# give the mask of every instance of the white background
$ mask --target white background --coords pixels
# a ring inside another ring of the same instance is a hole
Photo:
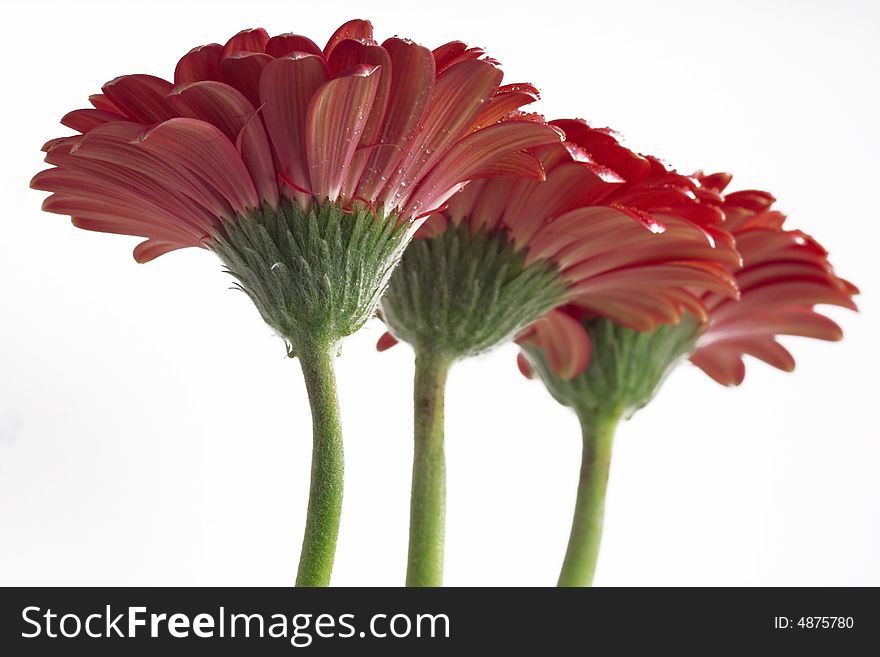
[[[531,80],[544,91],[539,109],[550,117],[578,116],[615,127],[639,150],[659,154],[681,169],[732,170],[736,187],[766,187],[778,197],[792,224],[816,235],[830,250],[839,272],[861,286],[860,315],[834,310],[847,335],[840,345],[789,339],[799,367],[791,376],[751,362],[742,388],[723,389],[690,365],[677,370],[653,404],[620,430],[614,457],[597,585],[880,585],[880,346],[878,190],[878,93],[880,4],[871,2],[436,2],[11,2],[3,0],[3,23],[0,284],[0,583],[28,585],[287,585],[293,583],[305,511],[311,430],[301,373],[243,295],[228,290],[230,282],[211,253],[188,248],[141,267],[129,256],[136,239],[75,231],[64,218],[39,211],[42,194],[28,189],[29,178],[42,167],[39,147],[46,139],[68,133],[57,120],[118,74],[141,72],[171,77],[176,59],[194,45],[224,40],[245,26],[303,33],[322,44],[340,22],[355,17],[371,17],[380,38],[399,33],[433,47],[454,38],[485,46],[503,63],[508,81]],[[567,537],[579,462],[579,438],[574,415],[551,400],[540,384],[519,377],[510,345],[453,369],[448,396],[448,585],[553,585]],[[404,346],[382,355],[372,349],[382,327],[373,323],[347,342],[338,366],[347,452],[346,494],[334,585],[399,585],[404,578],[411,448],[411,350]]]

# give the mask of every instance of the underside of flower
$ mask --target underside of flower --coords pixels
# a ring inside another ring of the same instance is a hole
[[[576,410],[580,417],[628,418],[651,400],[666,376],[678,363],[692,353],[699,330],[699,322],[690,315],[675,325],[665,325],[648,332],[632,330],[604,317],[586,318],[574,308],[550,312],[531,327],[529,336],[519,340],[527,357],[520,356],[520,368],[527,374],[537,373],[555,399],[560,403]],[[592,355],[586,368],[574,373],[568,368],[582,358],[582,353],[570,352],[571,346],[590,344]],[[584,333],[587,339],[566,339],[566,334]]]
[[[442,354],[454,359],[475,355],[512,338],[525,324],[563,302],[568,293],[559,271],[546,261],[525,265],[525,253],[514,249],[505,231],[479,231],[472,233],[469,226],[451,227],[436,238],[415,240],[407,249],[382,302],[383,318],[397,337],[413,345],[417,351],[423,349]]]
[[[276,209],[268,206],[224,222],[207,242],[207,247],[217,253],[242,290],[251,298],[265,321],[287,341],[289,354],[296,357],[303,348],[333,347],[343,338],[355,332],[373,315],[393,269],[407,243],[408,228],[397,221],[394,215],[384,216],[359,203],[347,210],[336,203],[313,204],[306,212],[298,202],[285,201]]]

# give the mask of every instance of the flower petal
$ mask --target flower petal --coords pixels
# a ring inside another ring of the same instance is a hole
[[[194,48],[180,59],[175,69],[174,80],[176,85],[185,84],[205,80],[221,81],[220,64],[223,48],[220,44],[212,43]]]
[[[545,144],[560,141],[562,137],[557,130],[549,126],[529,121],[499,123],[470,134],[452,147],[440,163],[425,176],[411,196],[404,213],[416,216],[436,208],[451,196],[456,184],[465,181],[478,174],[482,177],[495,160],[513,153]]]
[[[211,81],[203,81],[175,88],[174,92],[168,96],[169,103],[183,116],[200,119],[217,127],[238,147],[242,158],[249,171],[260,198],[276,207],[279,201],[278,183],[271,148],[263,124],[256,115],[253,105],[237,90],[223,83]]]
[[[379,133],[375,139],[385,147],[373,149],[370,153],[356,193],[357,198],[377,199],[387,180],[396,169],[404,153],[404,146],[420,124],[434,87],[435,71],[433,58],[428,48],[397,38],[385,40],[381,47],[388,52],[391,63],[391,77],[387,103]]]
[[[317,91],[308,109],[306,121],[306,151],[308,156],[311,190],[319,198],[329,198],[334,200],[338,197],[371,111],[378,87],[381,73],[379,67],[364,67],[355,74],[330,80]]]
[[[230,57],[240,53],[264,53],[269,37],[268,33],[262,28],[255,28],[242,30],[227,41],[222,50],[222,58]]]
[[[138,74],[117,77],[104,85],[102,89],[105,95],[130,119],[143,124],[157,123],[175,117],[176,114],[166,101],[165,96],[172,90],[173,86],[170,82],[154,76]]]
[[[216,127],[203,121],[189,118],[178,118],[164,122],[144,133],[140,138],[140,144],[146,149],[164,158],[178,167],[187,169],[221,194],[235,212],[243,214],[260,206],[260,201],[249,173],[231,141]]]
[[[181,244],[153,239],[149,239],[136,246],[133,252],[133,256],[137,262],[143,264],[169,252],[188,246],[188,245]]]
[[[290,33],[270,37],[266,45],[265,52],[269,55],[276,58],[291,54],[296,52],[310,54],[319,56],[323,56],[323,52],[312,40],[307,37]]]
[[[95,109],[77,109],[68,113],[61,119],[61,123],[66,126],[81,133],[86,133],[94,128],[109,122],[121,120],[126,120],[125,117],[116,113]]]
[[[386,206],[391,208],[405,206],[415,184],[429,172],[446,154],[453,144],[463,136],[488,99],[492,97],[502,78],[501,71],[486,61],[465,61],[451,67],[438,77],[430,102],[422,121],[423,128],[408,143],[399,167],[388,183],[383,195]],[[440,197],[445,190],[435,190],[436,196]]]
[[[324,54],[325,58],[329,58],[334,48],[342,41],[348,39],[367,41],[373,41],[373,28],[370,21],[361,19],[353,19],[340,26],[329,39],[324,49]]]
[[[389,332],[386,332],[381,335],[376,345],[376,349],[379,353],[387,350],[398,344],[398,340]]]
[[[318,56],[298,54],[277,59],[264,67],[260,82],[260,98],[263,105],[262,115],[283,174],[301,189],[310,189],[305,143],[306,119],[310,101],[319,87],[327,81],[328,74],[324,60]],[[301,192],[289,192],[296,198],[307,205],[312,195]]]
[[[264,53],[249,53],[241,52],[221,59],[221,73],[224,82],[240,91],[254,106],[260,106],[259,88],[262,71],[266,65],[275,60],[270,56]]]

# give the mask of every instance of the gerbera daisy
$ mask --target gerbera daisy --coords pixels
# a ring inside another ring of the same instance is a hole
[[[501,86],[502,72],[482,51],[454,41],[433,51],[396,36],[378,45],[368,21],[356,20],[340,26],[322,50],[306,37],[290,34],[271,37],[262,29],[240,31],[224,45],[212,44],[194,49],[178,61],[173,82],[148,75],[124,75],[105,84],[101,93],[90,97],[93,108],[70,111],[61,122],[81,134],[49,141],[44,148],[50,168],[34,177],[32,187],[50,192],[43,209],[70,216],[79,228],[145,237],[133,254],[140,263],[181,247],[196,246],[213,250],[302,365],[313,413],[314,448],[308,518],[297,582],[308,585],[327,584],[332,566],[342,494],[342,446],[332,363],[341,339],[357,330],[373,312],[416,222],[446,201],[466,181],[509,171],[523,149],[559,139],[556,130],[528,121],[498,121],[504,114],[536,98],[530,85]]]
[[[446,209],[429,219],[395,271],[381,306],[383,318],[392,332],[380,338],[380,350],[401,339],[411,344],[415,351],[415,442],[408,577],[409,585],[435,585],[441,582],[445,475],[443,461],[443,393],[448,370],[454,361],[475,355],[513,338],[522,328],[560,304],[578,302],[634,328],[649,330],[661,323],[676,323],[686,310],[699,315],[702,307],[692,288],[735,296],[735,285],[728,269],[739,262],[730,237],[720,227],[721,213],[700,204],[695,195],[696,181],[673,171],[654,158],[640,156],[621,145],[611,131],[594,129],[581,121],[559,121],[552,124],[566,133],[566,143],[537,146],[515,163],[519,175],[535,170],[532,181],[508,177],[474,182],[450,200]]]
[[[771,208],[774,198],[763,191],[740,191],[720,197],[729,182],[730,175],[695,176],[700,182],[699,194],[707,204],[720,206],[726,216],[725,226],[734,236],[742,261],[735,274],[741,297],[738,301],[707,290],[700,298],[700,311],[675,326],[664,325],[652,331],[637,331],[596,309],[573,304],[550,312],[521,334],[520,369],[529,376],[536,370],[555,399],[576,411],[583,430],[583,454],[579,487],[570,538],[559,581],[561,586],[579,586],[591,584],[601,537],[604,501],[614,433],[621,418],[627,418],[650,401],[665,376],[686,357],[721,384],[738,385],[744,379],[743,355],[751,355],[788,372],[795,366],[790,353],[776,341],[779,335],[796,335],[836,341],[843,336],[837,324],[814,309],[817,304],[831,304],[856,310],[852,298],[858,289],[835,274],[827,259],[827,252],[807,234],[784,227],[785,216]]]

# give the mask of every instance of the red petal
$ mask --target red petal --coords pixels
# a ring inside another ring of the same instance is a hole
[[[280,35],[270,38],[266,45],[265,52],[273,57],[277,58],[297,52],[321,56],[323,56],[322,50],[310,39],[304,36],[289,33]]]
[[[473,128],[475,130],[496,123],[518,109],[539,99],[538,89],[529,84],[514,84],[500,87],[493,98],[489,101],[479,115]]]
[[[373,41],[373,30],[372,25],[369,20],[355,19],[345,23],[337,29],[328,41],[324,49],[324,57],[329,58],[334,48],[342,41],[346,39],[369,41]]]
[[[581,323],[562,311],[556,310],[547,313],[532,325],[533,332],[527,340],[536,344],[542,349],[551,367],[558,376],[564,380],[571,380],[586,370],[591,358],[591,342],[588,334]]]
[[[279,198],[278,183],[271,148],[262,123],[255,115],[256,111],[251,103],[238,91],[220,82],[204,81],[176,88],[168,98],[169,103],[182,115],[207,121],[221,130],[229,140],[237,145],[261,199],[274,206],[278,206]]]
[[[239,91],[255,106],[260,106],[259,86],[262,72],[265,66],[274,61],[272,57],[264,53],[240,53],[224,58],[221,62],[221,73],[225,82]]]
[[[220,67],[219,62],[224,48],[219,44],[214,43],[194,48],[180,59],[175,69],[174,82],[178,85],[204,80],[221,80]]]
[[[376,346],[377,351],[382,352],[387,350],[398,344],[398,340],[389,332],[385,332],[378,340]]]
[[[555,141],[559,142],[561,137],[557,130],[549,126],[531,122],[504,122],[483,129],[469,135],[453,146],[442,160],[420,183],[407,204],[405,214],[419,215],[440,205],[451,196],[457,183],[466,181],[476,174],[482,174],[496,160],[512,153]]]
[[[102,90],[111,101],[130,119],[143,124],[157,123],[175,117],[175,113],[165,100],[165,96],[172,90],[173,86],[170,82],[153,76],[141,74],[133,74],[119,77],[105,84]]]
[[[444,157],[449,148],[464,135],[486,101],[491,98],[502,77],[500,70],[485,61],[465,61],[450,68],[438,77],[430,103],[421,122],[422,128],[407,145],[406,151],[398,169],[389,182],[384,194],[386,205],[391,208],[405,205],[413,190],[413,186],[438,162]],[[439,190],[438,197],[447,190]]]
[[[269,37],[268,33],[262,28],[255,28],[243,30],[230,38],[223,48],[222,53],[222,58],[230,57],[238,53],[264,53]]]
[[[395,38],[387,40],[381,46],[388,52],[391,63],[391,76],[388,102],[376,141],[387,146],[371,151],[356,193],[358,197],[375,200],[403,156],[403,148],[420,122],[431,96],[435,76],[434,61],[429,50],[411,42]]]
[[[522,375],[529,379],[534,379],[534,371],[532,367],[527,358],[523,352],[519,352],[517,356],[517,364],[518,368]]]
[[[218,128],[203,121],[187,118],[178,118],[164,122],[144,133],[140,140],[141,145],[147,150],[155,153],[175,165],[190,171],[222,195],[234,211],[242,214],[259,206],[260,202],[249,173],[234,146]]]
[[[380,71],[375,67],[366,67],[356,74],[331,80],[324,84],[315,94],[309,107],[306,120],[306,149],[310,168],[311,190],[317,197],[335,200],[339,194],[370,114],[379,83]]]
[[[148,239],[135,247],[133,254],[136,261],[142,264],[150,261],[161,255],[188,246],[180,244],[152,239]]]
[[[530,153],[526,152],[514,152],[497,159],[487,166],[472,173],[469,180],[500,177],[504,176],[542,181],[546,179],[546,173],[539,159]]]
[[[121,120],[126,120],[125,117],[115,113],[96,109],[78,109],[70,112],[61,119],[62,124],[81,133],[85,133],[98,126],[109,122]]]
[[[309,191],[311,182],[308,173],[305,145],[306,115],[313,96],[327,79],[327,72],[324,60],[318,56],[298,54],[277,59],[264,68],[260,82],[260,97],[263,104],[262,115],[283,174],[299,187]],[[295,191],[293,196],[306,204],[310,201],[310,195]]]

